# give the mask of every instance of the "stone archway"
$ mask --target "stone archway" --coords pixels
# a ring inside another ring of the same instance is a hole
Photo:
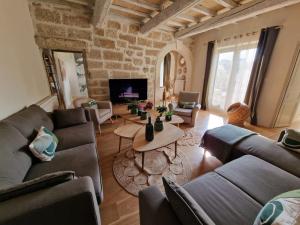
[[[176,41],[170,43],[161,50],[157,57],[157,59],[155,67],[155,71],[154,90],[154,101],[155,105],[157,105],[161,99],[162,94],[164,89],[160,87],[160,66],[163,61],[165,56],[170,52],[174,51],[179,53],[179,54],[183,56],[186,62],[187,69],[185,85],[185,90],[191,90],[191,86],[192,66],[192,53],[189,48],[180,41],[176,39]]]

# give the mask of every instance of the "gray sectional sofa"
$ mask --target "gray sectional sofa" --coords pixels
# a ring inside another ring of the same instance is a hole
[[[277,195],[288,191],[300,188],[300,154],[295,152],[289,151],[281,147],[273,141],[260,135],[251,135],[232,146],[227,163],[211,172],[207,173],[184,185],[184,189],[191,195],[213,221],[217,225],[252,225],[261,208],[270,200]],[[141,225],[179,225],[181,224],[164,194],[155,187],[151,187],[140,192],[139,197]],[[215,155],[220,155],[217,151],[222,151],[222,147],[226,144],[208,132],[206,136],[204,145]]]
[[[0,122],[0,191],[12,187],[16,186],[49,173],[60,171],[74,171],[76,178],[59,184],[15,196],[0,202],[0,225],[19,225],[23,224],[38,225],[65,225],[69,224],[76,225],[100,225],[99,205],[103,198],[103,192],[94,128],[92,122],[89,122],[89,114],[82,109],[59,111],[53,114],[48,114],[38,106],[32,105]],[[36,135],[36,130],[42,126],[44,126],[51,130],[58,137],[59,141],[55,156],[50,162],[41,162],[31,155],[28,149],[28,145]]]

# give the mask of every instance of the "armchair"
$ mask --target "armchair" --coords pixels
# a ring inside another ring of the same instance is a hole
[[[110,120],[112,123],[112,118],[111,120],[112,114],[112,103],[109,101],[96,101],[97,104],[95,106],[89,107],[87,103],[93,99],[86,97],[81,97],[83,98],[78,98],[74,100],[73,104],[75,108],[82,107],[88,109],[90,113],[91,120],[93,121],[96,130],[97,128],[101,134],[101,129],[100,125],[104,123],[105,121]]]
[[[175,115],[181,116],[185,123],[187,123],[193,126],[195,125],[196,120],[198,113],[200,109],[199,99],[200,97],[200,93],[196,92],[180,92],[179,95],[177,104],[171,103],[168,106],[170,111],[173,111]],[[186,108],[182,106],[182,103],[185,103],[183,102],[194,103],[192,107],[190,108]]]

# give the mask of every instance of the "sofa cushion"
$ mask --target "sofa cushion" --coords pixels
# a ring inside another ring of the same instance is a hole
[[[98,113],[100,117],[105,117],[106,115],[110,115],[111,111],[110,109],[98,109]]]
[[[205,211],[210,218],[218,225],[231,225],[252,224],[254,221],[258,213],[263,206],[253,199],[239,188],[234,185],[230,182],[221,176],[214,172],[210,172],[190,182],[183,186],[186,190],[194,199]]]
[[[166,194],[171,206],[178,217],[182,224],[197,225],[213,225],[214,223],[207,215],[205,212],[189,194],[185,189],[168,179],[164,177],[162,178]]]
[[[5,189],[1,189],[0,192],[0,202],[3,201],[26,194],[43,189],[49,187],[68,181],[74,179],[75,173],[72,171],[61,171],[59,172],[58,172],[47,174],[37,178],[22,183]]]
[[[95,143],[95,134],[93,125],[92,121],[87,123],[83,124],[66,128],[54,130],[54,133],[57,137],[59,141],[58,143],[57,150],[58,151],[60,150],[72,148],[77,146],[91,143]]]
[[[77,125],[83,124],[87,122],[84,110],[83,108],[76,108],[74,109],[60,110],[56,110],[53,112],[53,116],[55,127],[55,129],[59,129]]]
[[[32,160],[27,147],[28,140],[15,128],[5,123],[0,122],[0,189],[4,188],[9,186],[18,184],[22,182],[24,178],[32,163]]]
[[[50,161],[54,157],[56,148],[58,143],[58,139],[57,138],[51,131],[46,128],[42,126],[38,132],[38,133],[35,139],[30,143],[29,148],[33,155],[42,161]]]
[[[271,199],[280,193],[295,189],[300,188],[300,179],[297,177],[269,163],[254,156],[249,155],[230,162],[221,167],[217,168],[215,171],[222,176],[240,188],[248,194],[257,201],[263,205]]]
[[[296,152],[288,150],[280,146],[275,142],[265,137],[259,135],[255,135],[247,138],[239,143],[234,147],[233,151],[238,152],[245,154],[253,155],[266,161],[288,172],[293,174],[298,177],[300,177],[300,154]]]
[[[7,118],[3,121],[13,126],[19,130],[23,135],[31,141],[33,140],[37,133],[38,132],[35,130],[39,130],[41,126],[43,126],[52,131],[54,126],[52,121],[48,114],[40,107],[36,105],[32,105],[27,108],[18,112]]]
[[[94,184],[96,195],[98,199],[102,199],[102,186],[100,183],[100,174],[99,170],[97,153],[96,151],[95,144],[87,144],[57,152],[55,156],[51,162],[47,162],[37,163],[32,166],[29,171],[25,179],[27,181],[49,173],[60,171],[74,171],[77,177],[88,176],[92,178]]]
[[[174,111],[175,114],[181,116],[191,117],[192,115],[192,109],[177,108],[175,108]]]

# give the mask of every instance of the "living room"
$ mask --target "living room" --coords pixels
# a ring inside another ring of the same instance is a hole
[[[120,224],[152,225],[201,224],[300,224],[300,63],[299,0],[60,0],[2,0],[0,10],[0,60],[0,104],[0,224],[57,224],[113,225]]]

